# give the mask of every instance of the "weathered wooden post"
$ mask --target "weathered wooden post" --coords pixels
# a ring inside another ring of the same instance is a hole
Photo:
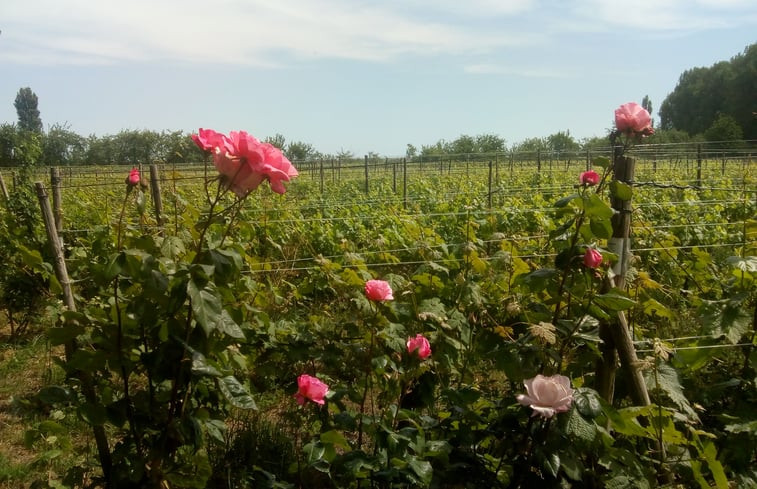
[[[2,193],[3,198],[6,202],[9,198],[9,194],[5,183],[1,173],[0,174],[0,190]]]
[[[156,164],[150,164],[150,184],[151,194],[153,202],[156,221],[158,226],[163,226],[163,219],[162,217],[163,213],[161,189],[158,168]]]
[[[601,396],[611,403],[614,395],[615,361],[619,357],[621,364],[629,371],[631,396],[637,405],[650,405],[650,399],[640,367],[626,318],[624,313],[620,310],[612,322],[601,322],[600,327],[600,337],[603,341],[602,349],[603,357],[597,372],[597,389]],[[608,241],[608,248],[620,258],[613,268],[613,277],[607,277],[605,289],[616,288],[622,290],[625,286],[625,279],[630,253],[631,199],[622,199],[614,195],[611,199],[611,204],[616,213],[612,218],[613,235]],[[613,180],[626,184],[634,180],[634,160],[623,155],[620,146],[613,149]],[[618,357],[614,356],[616,350]]]
[[[36,182],[35,186],[45,227],[54,258],[53,265],[56,276],[63,290],[64,305],[71,311],[76,311],[74,298],[64,256],[61,242],[57,233],[52,210],[49,203],[46,190],[42,182]],[[101,466],[106,483],[105,488],[111,487],[111,478],[112,460],[107,437],[103,425],[93,425],[92,427]],[[82,393],[87,402],[97,406],[97,398],[92,380],[88,373],[81,370],[77,372],[77,376],[81,383]],[[65,343],[65,352],[67,360],[70,360],[77,348],[76,340],[72,339]]]
[[[61,185],[61,179],[59,169],[56,167],[50,167],[50,174],[52,193],[54,222],[56,230],[59,236],[63,229],[62,220],[62,214],[63,216],[62,208]]]
[[[364,190],[367,195],[369,192],[369,168],[368,155],[364,155],[364,169],[365,177]]]

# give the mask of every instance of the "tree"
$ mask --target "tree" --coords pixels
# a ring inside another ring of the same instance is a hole
[[[579,145],[571,135],[569,130],[564,132],[560,131],[547,137],[547,145],[553,151],[557,152],[576,151],[579,149]]]
[[[3,123],[5,124],[0,124],[0,166],[14,166],[14,156],[18,132],[15,124]]]
[[[18,129],[40,134],[42,133],[43,126],[38,107],[38,97],[28,86],[20,89],[15,99],[14,105],[16,109],[18,117]]]
[[[710,127],[704,133],[704,138],[708,141],[720,143],[717,145],[724,147],[733,146],[733,142],[743,139],[743,132],[741,127],[733,117],[724,114],[720,114]]]
[[[409,159],[415,158],[417,156],[418,152],[417,148],[413,145],[409,143],[408,142],[406,149],[406,157]]]
[[[660,129],[676,129],[685,131],[692,135],[704,133],[722,114],[732,117],[741,128],[745,139],[757,139],[757,123],[752,115],[757,106],[757,44],[753,44],[729,61],[721,61],[709,67],[699,67],[690,69],[682,73],[674,90],[664,99],[659,109]]]
[[[277,133],[273,136],[266,137],[263,141],[268,143],[283,151],[286,144],[286,138],[282,135]]]
[[[67,126],[58,124],[54,124],[47,132],[42,140],[42,148],[41,163],[46,166],[71,165],[79,165],[83,163],[86,149],[86,140],[81,136],[69,130]]]
[[[317,152],[311,144],[300,141],[296,141],[289,143],[284,152],[290,161],[304,161],[316,157]]]
[[[475,140],[477,152],[486,154],[503,153],[506,149],[506,140],[494,134],[482,134],[476,136]]]
[[[642,100],[641,106],[647,111],[650,115],[651,116],[653,112],[652,104],[650,99],[648,95],[645,95]]]

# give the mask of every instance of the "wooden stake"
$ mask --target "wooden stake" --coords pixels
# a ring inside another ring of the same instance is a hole
[[[54,258],[53,264],[56,277],[63,288],[64,304],[70,311],[76,311],[76,307],[69,277],[67,271],[62,246],[56,229],[52,210],[50,206],[46,190],[42,182],[36,182],[35,186],[47,234],[52,250]],[[106,482],[105,487],[111,488],[112,460],[107,437],[103,426],[92,426],[93,432],[104,477]],[[89,404],[97,405],[97,397],[91,377],[85,371],[76,371],[77,376],[81,383],[82,393]],[[66,359],[70,360],[77,348],[76,340],[72,339],[65,344]]]

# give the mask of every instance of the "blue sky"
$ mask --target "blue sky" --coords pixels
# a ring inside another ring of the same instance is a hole
[[[753,0],[559,0],[218,0],[214,2],[193,0],[3,0],[0,6],[0,122],[16,122],[14,100],[19,88],[29,86],[38,96],[43,124],[64,123],[79,134],[113,134],[125,129],[182,130],[189,132],[203,126],[224,132],[243,129],[262,139],[280,132],[290,141],[305,141],[326,154],[345,150],[361,155],[371,151],[390,156],[404,155],[408,143],[419,146],[460,136],[492,133],[503,137],[509,146],[525,139],[567,130],[578,139],[607,134],[616,106],[650,96],[655,112],[685,69],[729,59],[757,40],[757,1]]]

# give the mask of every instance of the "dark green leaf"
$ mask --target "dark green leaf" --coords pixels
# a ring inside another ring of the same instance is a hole
[[[574,200],[581,197],[580,196],[579,194],[573,194],[568,196],[567,196],[560,199],[556,202],[555,201],[554,207],[559,208],[564,207]]]
[[[408,464],[411,469],[416,475],[421,483],[426,486],[431,482],[433,471],[431,464],[427,461],[423,460],[420,460],[415,457],[409,457]]]
[[[222,373],[217,369],[213,366],[209,364],[205,356],[201,353],[195,350],[191,350],[192,360],[192,366],[191,364],[192,373],[199,375],[203,375],[217,377],[221,377]]]
[[[582,388],[575,391],[573,403],[574,402],[578,411],[584,416],[588,418],[594,418],[600,415],[602,411],[599,397],[596,391],[590,389]]]
[[[90,403],[85,403],[79,407],[78,413],[84,421],[93,426],[102,426],[107,420],[106,410],[103,406]]]
[[[229,375],[218,379],[218,384],[219,388],[227,399],[236,407],[242,409],[257,409],[254,399],[244,386],[233,376]]]

